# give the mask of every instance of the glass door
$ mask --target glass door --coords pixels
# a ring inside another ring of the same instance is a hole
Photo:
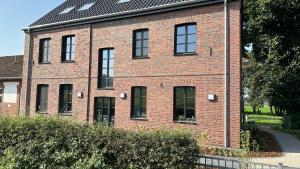
[[[102,123],[107,124],[114,125],[115,107],[115,98],[109,97],[96,97],[94,107],[95,107],[94,114],[94,122],[97,123]]]

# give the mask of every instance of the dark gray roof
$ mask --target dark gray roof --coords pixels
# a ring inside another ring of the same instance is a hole
[[[0,79],[19,79],[22,77],[23,61],[23,55],[19,55],[15,56],[10,56],[0,57]]]
[[[197,3],[205,4],[210,3],[220,2],[222,0],[131,0],[128,2],[118,3],[119,0],[66,0],[66,1],[50,12],[29,26],[29,27],[33,27],[43,25],[47,25],[61,22],[65,22],[74,20],[87,19],[99,16],[99,17],[104,16],[115,14],[119,14],[121,15],[125,13],[136,12],[141,12],[144,10],[150,10],[158,8],[170,8],[176,6],[182,6],[186,4]],[[90,9],[82,11],[76,11],[85,4],[92,2],[96,2]],[[59,14],[60,12],[69,7],[73,7],[75,6],[77,7],[68,13],[64,14]]]

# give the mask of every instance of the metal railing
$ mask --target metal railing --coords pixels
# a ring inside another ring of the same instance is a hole
[[[244,161],[232,158],[224,157],[206,156],[200,155],[199,157],[198,155],[198,160],[196,161],[196,165],[201,168],[213,168],[239,169],[300,169],[298,168],[292,168],[284,165],[280,163],[277,165],[273,165],[260,163],[256,163],[252,162]]]

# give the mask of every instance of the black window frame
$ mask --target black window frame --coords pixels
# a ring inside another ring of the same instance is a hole
[[[196,88],[193,86],[178,86],[174,87],[174,92],[173,97],[174,95],[173,102],[173,121],[178,122],[195,122],[196,120]],[[184,99],[183,97],[184,103],[183,108],[184,118],[182,119],[179,118],[176,101],[177,97],[176,89],[181,89],[179,88],[184,89]],[[187,99],[191,99],[193,97],[187,97],[187,89],[189,89],[189,88],[194,90],[194,98],[193,96],[194,102],[194,109],[193,107],[194,112],[193,117],[195,118],[187,118]]]
[[[131,87],[131,118],[134,119],[146,119],[147,117],[147,87],[145,86],[135,86]],[[140,99],[139,100],[140,105],[138,105],[139,113],[140,114],[136,114],[135,111],[136,110],[135,103],[135,98],[136,98],[135,94],[135,90],[139,90],[140,96],[136,99]],[[143,105],[142,106],[143,102],[143,98],[145,98],[145,103],[144,108],[145,106],[145,112],[143,112]],[[142,95],[143,91],[142,92],[143,88],[145,91],[145,96]],[[143,113],[145,114],[143,116],[142,112]]]
[[[175,25],[174,36],[174,55],[190,55],[197,54],[197,23],[195,22],[189,22],[191,23],[186,23]],[[178,35],[178,31],[177,31],[179,27],[185,27],[185,34],[181,34],[185,36],[185,42],[180,44],[185,46],[185,51],[183,52],[177,52],[177,45],[181,45],[176,43],[178,42]],[[195,44],[195,51],[193,52],[188,52],[188,45],[190,44]],[[189,35],[188,28],[190,26],[195,26],[196,28],[196,32],[194,33],[190,33]],[[195,35],[195,42],[189,43],[188,42],[188,36],[190,35]]]
[[[48,110],[48,105],[49,89],[49,85],[47,84],[38,84],[37,87],[36,102],[36,112],[42,113],[46,113]],[[43,97],[45,97],[44,99],[47,101],[41,101],[43,100],[42,97],[42,89],[44,86],[47,90],[46,89],[47,93],[46,91],[47,95]],[[47,103],[45,104],[45,108],[42,109],[41,104],[42,106],[42,102],[43,102]]]
[[[51,55],[51,38],[42,38],[44,39],[40,39],[39,46],[39,64],[48,64],[50,63]],[[49,42],[47,44],[47,46],[44,45],[44,43],[45,41]],[[45,53],[45,49],[47,50],[46,52],[46,56],[44,55]],[[48,58],[45,60],[43,59]]]
[[[73,101],[73,84],[60,84],[59,89],[59,107],[58,112],[61,114],[68,114],[72,113]],[[64,95],[67,90],[67,98],[66,101]]]
[[[115,64],[115,49],[113,48],[101,48],[100,50],[99,48],[98,65],[98,77],[97,88],[100,89],[113,89],[114,83],[114,74],[115,68],[114,70]],[[107,61],[106,59],[103,59],[103,52],[106,51],[107,51]],[[103,62],[104,60],[108,63],[106,63],[106,68],[103,68]],[[107,77],[103,77],[103,70],[105,70],[107,75]],[[113,51],[114,54],[112,58],[110,55],[110,52]],[[113,74],[111,78],[110,76],[110,70],[112,70]],[[102,83],[105,79],[105,85],[102,84]],[[113,62],[112,68],[111,66],[111,62]]]
[[[102,123],[110,125],[114,125],[115,121],[115,106],[116,108],[115,101],[116,101],[115,97],[95,97],[94,100],[94,123]],[[101,109],[103,112],[106,108],[107,111],[107,114],[108,122],[104,122],[103,120],[104,120],[103,114],[102,117],[98,113],[98,109]],[[103,104],[102,102],[102,107],[97,104],[101,101],[102,98]],[[108,103],[107,107],[105,107],[105,101],[107,101],[108,99]]]
[[[143,28],[145,29],[138,29],[133,31],[133,41],[132,45],[133,43],[132,50],[132,57],[135,59],[144,58],[148,58],[149,52],[149,29],[147,28]],[[136,50],[139,48],[141,51],[141,55],[139,56],[136,55]],[[141,47],[137,47],[137,41],[141,41]],[[139,39],[137,39],[137,33],[141,33],[141,38]],[[146,39],[145,37],[145,34],[143,33],[147,32],[148,35]],[[144,48],[147,49],[147,54],[144,53]],[[147,41],[147,46],[146,48],[144,42]]]
[[[4,102],[3,101],[4,95],[4,85],[0,85],[0,103]]]
[[[76,36],[74,35],[67,35],[62,37],[62,41],[61,58],[61,62],[64,63],[73,62],[75,61],[76,53]],[[70,37],[70,44],[67,43],[69,42],[67,42]],[[68,53],[67,48],[69,48],[69,52]],[[74,52],[73,50],[74,47]],[[73,53],[73,58],[72,56]]]

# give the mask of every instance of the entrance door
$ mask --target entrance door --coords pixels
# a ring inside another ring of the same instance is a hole
[[[115,108],[115,98],[109,97],[96,97],[94,103],[95,101],[94,108],[95,106],[94,115],[94,122],[97,123],[103,123],[112,125],[114,124]]]

